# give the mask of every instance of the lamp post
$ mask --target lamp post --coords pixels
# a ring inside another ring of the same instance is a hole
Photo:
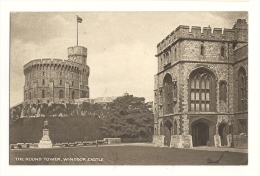
[[[96,131],[96,140],[97,138],[96,143],[96,147],[98,147],[98,131]]]

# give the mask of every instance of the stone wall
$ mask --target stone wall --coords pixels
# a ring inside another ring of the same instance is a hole
[[[104,138],[104,141],[107,141],[108,145],[109,144],[121,143],[121,138]]]
[[[153,142],[155,145],[155,147],[163,147],[164,145],[164,137],[166,136],[162,135],[153,135]]]
[[[209,121],[212,121],[211,126],[213,133],[210,138],[213,143],[217,146],[222,144],[217,142],[219,137],[213,135],[218,135],[218,127],[222,122],[227,124],[232,121],[234,130],[233,132],[239,133],[237,121],[238,117],[243,119],[247,118],[247,114],[236,114],[238,111],[237,105],[238,97],[238,86],[237,81],[239,67],[244,67],[248,74],[247,58],[248,56],[247,45],[247,22],[244,20],[238,19],[236,24],[233,27],[233,29],[228,29],[214,28],[213,33],[210,27],[204,27],[203,29],[199,27],[180,26],[178,27],[157,45],[158,68],[158,72],[155,76],[155,104],[156,109],[155,114],[155,123],[158,121],[157,127],[160,135],[164,133],[160,126],[161,122],[164,126],[165,121],[170,118],[172,120],[178,117],[178,134],[187,135],[191,134],[191,121],[195,120],[190,116],[198,116],[197,120],[204,118]],[[189,75],[195,70],[200,68],[207,69],[214,74],[215,78],[213,81],[215,86],[213,97],[210,101],[214,102],[211,106],[212,108],[210,112],[193,112],[190,110]],[[174,106],[174,112],[171,114],[164,114],[163,94],[158,93],[163,89],[163,81],[166,74],[170,74],[173,80],[177,80],[177,102]],[[180,137],[174,137],[172,146],[180,142]],[[224,55],[222,56],[221,51],[222,47],[224,50]],[[203,45],[203,54],[201,54],[201,48]]]
[[[245,134],[242,134],[238,135],[233,135],[234,146],[236,147],[247,148],[248,146],[248,136]]]
[[[234,108],[234,112],[241,112],[241,110],[239,110],[238,105],[238,90],[239,92],[238,87],[238,76],[239,70],[242,66],[244,68],[246,72],[246,76],[248,77],[248,60],[243,60],[245,61],[238,62],[238,63],[234,65],[234,73],[233,77],[234,81],[234,85],[233,90],[234,96],[233,103],[232,101]]]
[[[219,134],[218,136],[218,132],[215,136],[214,134],[214,146],[217,147],[221,147],[221,140]]]
[[[233,52],[232,47],[233,46],[224,42],[226,41],[221,42],[207,41],[201,41],[185,40],[181,42],[181,48],[182,54],[180,58],[181,60],[198,61],[202,61],[211,62],[215,61],[222,62],[227,62],[228,58],[228,56],[230,57],[229,60],[232,61],[232,57],[231,57]],[[205,54],[201,55],[201,46],[205,47],[204,48],[204,53]],[[221,50],[222,46],[224,49],[224,56],[221,56]]]
[[[181,39],[203,40],[218,41],[231,41],[235,40],[242,41],[247,41],[248,39],[248,25],[245,19],[237,19],[236,23],[233,27],[232,29],[227,29],[225,28],[222,32],[222,27],[220,28],[214,28],[213,31],[211,27],[204,27],[202,28],[197,26],[193,26],[190,28],[189,26],[181,25],[179,26],[164,38],[161,42],[157,44],[157,52],[158,54],[162,53]]]
[[[248,148],[248,137],[247,135],[242,133],[243,134],[237,135],[233,135],[233,137],[234,147],[241,148]],[[227,136],[228,142],[228,146],[232,145],[231,144],[232,139],[232,135],[230,134],[228,135]]]
[[[170,148],[191,148],[193,147],[192,140],[192,136],[190,135],[172,135],[171,137]]]
[[[243,45],[239,48],[234,51],[234,61],[238,61],[248,57],[248,45],[247,44],[245,45],[246,44]]]

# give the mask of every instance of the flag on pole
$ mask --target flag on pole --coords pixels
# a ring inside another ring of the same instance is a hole
[[[77,17],[77,23],[82,23],[82,17],[81,19],[78,15]]]

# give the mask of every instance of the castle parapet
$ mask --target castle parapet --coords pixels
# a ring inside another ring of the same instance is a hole
[[[192,28],[188,27],[190,26],[180,25],[159,43],[157,45],[157,49],[158,53],[162,52],[164,49],[173,44],[178,40],[181,39],[187,39],[206,40],[226,41],[232,41],[236,40],[235,34],[235,30],[233,29],[226,29],[222,30],[222,28],[215,28],[212,30],[211,26],[200,28],[202,27],[194,26],[190,27]],[[247,24],[245,20],[240,20],[242,19],[238,20],[237,24]]]
[[[202,37],[201,36],[201,27],[196,26],[192,26],[191,31],[192,36],[198,38]]]
[[[55,66],[70,67],[77,68],[79,70],[85,69],[85,70],[89,71],[89,66],[80,64],[80,63],[75,62],[71,60],[55,59],[46,58],[42,59],[39,59],[33,60],[24,65],[24,71],[31,68],[31,67],[35,67],[40,66],[38,67],[45,66]]]
[[[42,64],[49,64],[53,61],[51,60],[53,59],[46,58],[42,59],[41,65]]]
[[[215,37],[215,39],[221,39],[222,35],[222,28],[214,28],[213,30],[213,34]]]

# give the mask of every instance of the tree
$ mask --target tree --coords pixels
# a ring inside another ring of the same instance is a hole
[[[104,110],[104,114],[105,118],[102,118],[101,130],[103,131],[105,137],[116,137],[129,138],[150,137],[153,133],[153,113],[149,110],[149,106],[145,103],[145,99],[142,97],[134,97],[131,95],[127,95],[125,96],[119,97],[109,104],[109,108]]]

